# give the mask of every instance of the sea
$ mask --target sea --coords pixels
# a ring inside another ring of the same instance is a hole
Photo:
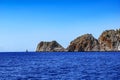
[[[120,80],[120,52],[6,52],[2,53],[1,51],[0,56],[0,80]]]

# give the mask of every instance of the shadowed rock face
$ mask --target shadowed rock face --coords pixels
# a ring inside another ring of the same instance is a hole
[[[120,45],[120,29],[118,30],[107,30],[103,32],[100,36],[98,40],[99,40],[100,46],[100,51],[118,51],[119,49],[118,48]]]
[[[87,34],[83,35],[77,38],[71,42],[67,49],[67,51],[98,51],[99,49],[99,45],[98,40],[93,37],[92,34]]]
[[[64,51],[64,49],[60,44],[55,41],[47,42],[43,42],[43,41],[39,43],[36,50],[38,52],[44,51],[47,52],[47,51],[51,52],[55,52]]]

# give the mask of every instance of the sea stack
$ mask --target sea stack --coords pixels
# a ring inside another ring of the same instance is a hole
[[[67,49],[67,51],[71,52],[75,52],[76,50],[76,52],[81,51],[99,51],[99,45],[98,40],[93,37],[92,34],[85,34],[81,36],[76,38],[76,39],[71,42]]]
[[[116,30],[107,30],[103,32],[100,36],[98,40],[100,45],[100,51],[119,51],[120,49],[120,29]]]
[[[36,51],[39,52],[61,52],[65,50],[59,43],[55,41],[47,42],[41,41],[38,45]]]

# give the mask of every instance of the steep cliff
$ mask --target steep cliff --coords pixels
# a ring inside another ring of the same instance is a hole
[[[77,38],[71,42],[67,49],[67,51],[99,51],[99,45],[98,40],[93,37],[92,34],[86,34],[84,35],[83,35]]]
[[[100,51],[116,51],[120,50],[119,48],[120,44],[120,29],[118,30],[107,30],[103,32],[100,36],[98,40],[100,45]]]
[[[36,50],[38,52],[44,51],[47,52],[47,51],[51,52],[55,52],[64,51],[64,49],[60,44],[55,41],[47,42],[43,42],[43,41],[39,43]]]

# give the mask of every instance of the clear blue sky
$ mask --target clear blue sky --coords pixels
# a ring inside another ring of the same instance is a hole
[[[30,51],[35,51],[37,44],[41,41],[47,41],[56,40],[62,45],[66,48],[68,44],[69,46],[69,42],[81,35],[87,33],[91,33],[96,38],[100,37],[99,36],[104,30],[109,29],[116,29],[120,28],[120,0],[0,0],[0,51],[24,51],[27,49]]]

